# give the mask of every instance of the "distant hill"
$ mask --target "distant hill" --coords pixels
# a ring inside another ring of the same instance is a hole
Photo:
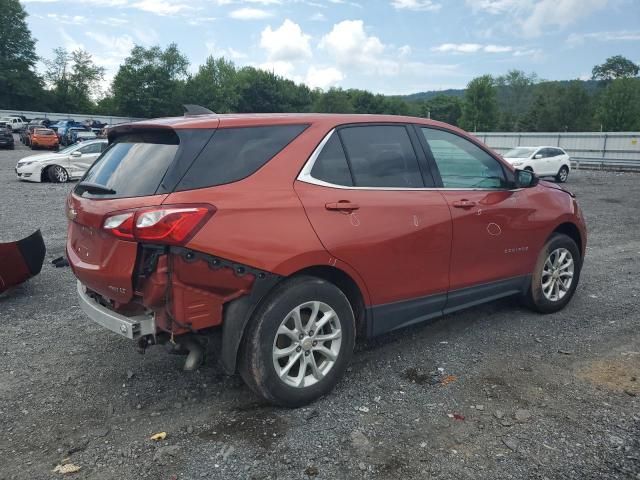
[[[460,97],[464,96],[465,89],[445,89],[447,90],[430,91],[420,92],[398,97],[410,102],[415,102],[424,100],[428,100],[435,97],[440,95]]]
[[[444,90],[419,92],[402,96],[398,96],[408,102],[415,102],[428,100],[441,95],[459,97],[463,97],[466,89],[448,89]],[[583,83],[585,88],[591,96],[603,82],[596,80],[577,80]],[[546,81],[542,80],[537,85],[545,83],[552,83],[560,85],[567,85],[571,80]]]

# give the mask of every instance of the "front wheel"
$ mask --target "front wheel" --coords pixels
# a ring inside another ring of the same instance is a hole
[[[567,166],[562,166],[556,176],[556,181],[560,183],[564,183],[567,181],[569,173]]]
[[[334,285],[322,279],[301,275],[285,281],[274,290],[254,314],[247,331],[239,361],[239,369],[242,377],[252,390],[270,402],[287,407],[298,407],[309,403],[331,391],[344,373],[353,352],[355,337],[354,315],[350,304],[343,292]]]
[[[48,178],[50,182],[55,183],[64,183],[69,180],[69,176],[67,171],[63,167],[56,165],[50,167],[47,171]]]
[[[532,309],[541,313],[552,313],[560,310],[566,306],[574,294],[579,280],[582,264],[581,254],[574,240],[566,235],[555,233],[546,243],[538,257],[529,288],[524,296],[525,303]]]

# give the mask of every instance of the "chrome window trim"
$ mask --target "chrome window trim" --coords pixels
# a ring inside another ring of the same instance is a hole
[[[311,174],[313,167],[324,147],[336,131],[334,127],[332,130],[328,132],[312,153],[300,172],[296,179],[299,181],[306,183],[331,188],[344,190],[385,191],[494,191],[518,191],[521,189],[487,188],[456,188],[434,187],[417,187],[413,188],[391,187],[369,187],[347,186],[330,183],[319,179],[314,178]]]

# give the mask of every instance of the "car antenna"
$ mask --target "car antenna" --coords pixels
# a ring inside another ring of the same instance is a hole
[[[207,115],[214,114],[216,113],[204,107],[198,105],[192,104],[184,104],[183,107],[185,111],[184,116],[188,116]]]

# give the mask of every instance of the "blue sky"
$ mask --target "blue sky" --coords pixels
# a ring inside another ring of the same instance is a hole
[[[487,73],[499,75],[513,68],[536,73],[543,79],[588,78],[592,67],[611,55],[620,54],[640,63],[640,0],[72,0],[22,0],[29,14],[28,23],[37,41],[37,52],[42,57],[50,57],[52,48],[63,46],[69,49],[81,47],[92,53],[96,62],[107,69],[107,83],[134,45],[166,45],[174,41],[190,60],[192,72],[210,55],[225,56],[239,65],[252,65],[268,69],[299,82],[324,89],[334,86],[365,89],[386,94],[405,94],[420,91],[464,87],[473,77]]]

